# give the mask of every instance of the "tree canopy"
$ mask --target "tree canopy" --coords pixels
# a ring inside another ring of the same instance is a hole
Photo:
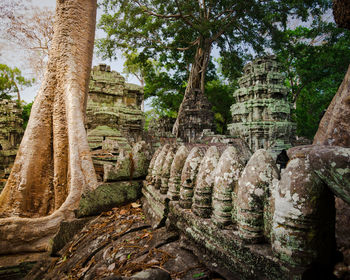
[[[281,1],[257,1],[253,0],[241,1],[192,1],[174,0],[176,1],[142,0],[129,1],[125,0],[103,0],[101,5],[104,10],[99,26],[107,33],[106,38],[99,40],[98,46],[104,57],[115,57],[117,50],[130,51],[136,48],[146,56],[151,57],[168,67],[174,64],[178,67],[187,68],[188,81],[186,87],[184,98],[194,89],[198,89],[204,94],[206,73],[210,59],[211,51],[214,46],[219,49],[225,69],[230,69],[230,73],[238,74],[242,64],[242,60],[247,54],[252,52],[261,53],[276,39],[280,38],[280,32],[287,24],[290,17],[300,18],[305,21],[309,19],[310,12],[315,19],[331,6],[331,1],[320,0],[306,1],[285,0]],[[181,114],[181,105],[178,113]]]
[[[295,110],[293,117],[297,124],[297,134],[312,139],[318,127],[319,122],[323,112],[328,106],[342,81],[347,70],[350,59],[350,35],[349,31],[337,28],[333,21],[321,21],[317,26],[298,26],[294,28],[286,29],[276,47],[275,52],[283,66],[286,74],[286,78],[287,85],[290,89],[290,100],[294,105]]]
[[[299,17],[305,21],[309,19],[309,13],[314,16],[331,7],[331,1],[320,0],[306,1],[257,1],[253,0],[243,1],[188,1],[178,0],[174,1],[144,0],[129,1],[125,0],[102,0],[101,6],[104,10],[99,25],[107,34],[106,38],[100,39],[98,45],[101,53],[106,57],[115,57],[117,50],[127,50],[139,48],[148,56],[156,57],[160,61],[174,59],[179,63],[181,58],[192,63],[194,59],[194,50],[199,47],[207,40],[210,46],[215,43],[220,49],[222,58],[234,58],[233,54],[243,56],[252,46],[255,51],[262,51],[268,40],[277,35],[279,27],[287,25],[288,17]]]

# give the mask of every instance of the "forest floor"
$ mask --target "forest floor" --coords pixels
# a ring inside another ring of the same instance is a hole
[[[168,230],[164,227],[157,229],[153,229],[143,213],[140,203],[136,202],[108,211],[93,219],[59,252],[57,257],[48,258],[38,263],[27,276],[26,279],[84,279],[88,280],[97,279],[112,280],[123,279],[151,279],[155,280],[178,279],[190,280],[211,279],[236,279],[233,275],[228,278],[224,277],[210,269],[193,253],[187,240],[180,236],[178,232]]]

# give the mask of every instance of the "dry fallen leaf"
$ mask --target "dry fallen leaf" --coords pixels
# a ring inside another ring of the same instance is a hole
[[[138,208],[141,207],[141,204],[135,203],[136,202],[132,203],[131,202],[131,206],[134,208]]]
[[[124,215],[128,213],[128,211],[124,209],[123,208],[120,212],[120,215]]]
[[[115,263],[113,263],[109,265],[108,268],[109,271],[113,271],[115,268]]]

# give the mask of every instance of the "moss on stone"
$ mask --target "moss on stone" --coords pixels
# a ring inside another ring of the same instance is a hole
[[[137,200],[141,195],[141,181],[119,181],[121,182],[106,183],[102,184],[94,190],[82,195],[77,213],[77,217],[96,215],[104,211],[107,211],[114,207],[120,206],[133,201]]]

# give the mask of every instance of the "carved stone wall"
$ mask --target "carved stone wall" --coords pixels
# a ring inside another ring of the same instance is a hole
[[[16,156],[17,150],[22,138],[24,131],[22,127],[23,121],[21,117],[22,110],[15,101],[7,100],[0,100],[0,193],[4,186],[9,175]]]
[[[247,64],[244,68],[244,74],[239,80],[239,84],[240,88],[233,93],[236,101],[231,108],[233,123],[229,125],[230,134],[245,139],[252,150],[255,151],[261,148],[272,150],[273,153],[277,154],[282,150],[291,147],[291,141],[294,134],[295,126],[290,120],[291,107],[287,99],[287,89],[283,84],[283,76],[280,72],[278,63],[273,56],[259,58]]]
[[[149,124],[148,127],[148,134],[153,136],[160,137],[171,137],[173,136],[172,131],[173,126],[176,120],[177,119],[165,116],[160,117],[152,119]]]
[[[214,116],[213,112],[211,110],[211,105],[204,94],[198,90],[193,90],[192,94],[189,94],[187,99],[183,100],[183,111],[182,118],[179,119],[179,124],[178,137],[187,142],[194,142],[202,133],[204,129],[215,131]]]
[[[142,138],[144,119],[144,115],[141,109],[143,101],[143,88],[137,85],[125,83],[125,78],[121,76],[118,72],[110,70],[110,66],[101,64],[92,68],[89,87],[89,92],[87,104],[87,124],[88,134],[91,134],[91,131],[99,127],[108,127],[107,131],[105,136],[101,134],[102,128],[100,128],[98,133],[102,140],[111,134],[111,129],[115,130],[115,134],[119,134],[130,141],[135,142]],[[95,136],[93,141],[95,147],[98,141]],[[92,132],[93,136],[96,133]]]

